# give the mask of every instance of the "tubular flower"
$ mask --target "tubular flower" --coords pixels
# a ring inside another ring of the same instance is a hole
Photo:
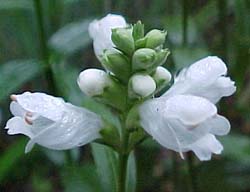
[[[99,20],[95,20],[92,22],[90,24],[88,29],[90,37],[93,39],[93,44],[95,55],[99,60],[102,55],[104,50],[111,49],[114,47],[114,43],[113,45],[111,38],[112,30],[114,28],[126,27],[127,25],[125,20],[122,16],[113,14],[109,14]]]
[[[36,143],[40,145],[51,149],[60,150],[70,149],[76,147],[86,144],[99,137],[99,131],[102,127],[103,122],[98,115],[83,108],[77,107],[69,103],[66,103],[63,99],[55,97],[42,93],[34,93],[26,92],[20,95],[12,95],[11,97],[12,101],[9,108],[14,116],[7,122],[6,129],[8,129],[8,134],[12,135],[17,134],[23,134],[31,138],[25,148],[25,152],[29,152]]]
[[[223,149],[223,147],[215,137],[215,135],[227,135],[230,129],[230,124],[228,120],[222,116],[218,115],[216,106],[214,105],[222,96],[229,96],[235,92],[236,88],[233,81],[231,81],[229,77],[225,77],[227,70],[226,66],[221,59],[214,57],[208,57],[198,61],[186,69],[183,69],[177,77],[171,88],[159,98],[149,100],[143,103],[139,109],[142,127],[158,142],[165,147],[179,152],[183,158],[182,152],[184,152],[192,150],[200,160],[210,160],[212,153],[220,154]]]

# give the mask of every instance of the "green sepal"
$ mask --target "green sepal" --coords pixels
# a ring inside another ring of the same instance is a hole
[[[127,116],[126,123],[126,127],[129,131],[133,131],[138,129],[139,126],[140,128],[140,118],[138,110],[138,108],[141,102],[133,106],[132,108],[129,112]]]
[[[135,46],[136,50],[141,48],[145,48],[146,46],[146,38],[144,37],[135,41]]]
[[[162,49],[157,52],[156,53],[156,57],[155,61],[153,65],[147,69],[147,72],[150,73],[154,72],[155,69],[159,66],[163,65],[166,61],[170,53],[169,49],[165,48],[167,49]]]
[[[139,127],[139,128],[131,133],[130,134],[129,142],[128,147],[128,151],[129,151],[133,150],[136,146],[143,142],[148,136],[142,127]]]
[[[135,73],[135,71],[147,70],[147,69],[152,67],[156,61],[157,59],[157,55],[155,50],[147,48],[141,48],[134,52],[134,54],[132,58],[132,69]]]
[[[99,132],[102,137],[101,139],[97,140],[95,141],[103,144],[111,147],[117,151],[120,149],[120,137],[119,132],[116,127],[106,121],[104,121],[104,126]]]
[[[111,72],[115,75],[117,79],[121,80],[123,83],[127,83],[129,79],[131,72],[131,67],[129,61],[129,59],[123,54],[119,51],[117,50],[111,49],[105,51],[102,58],[101,57],[101,62],[105,69],[106,69]]]
[[[136,41],[144,37],[144,23],[143,25],[141,21],[138,21],[137,23],[133,25],[133,30],[132,34],[134,39],[134,41]]]
[[[119,111],[124,111],[126,108],[126,103],[127,97],[126,99],[127,91],[127,90],[124,85],[119,82],[116,78],[111,75],[110,74],[110,78],[112,82],[112,84],[105,88],[102,94],[103,95],[94,96],[94,99],[97,100],[97,101],[112,107],[118,110]]]
[[[141,101],[136,104],[132,108],[129,112],[127,116],[126,122],[126,126],[129,132],[130,132],[130,136],[128,148],[129,150],[133,150],[135,146],[144,140],[147,136],[147,135],[141,125],[140,121],[139,108],[143,101]]]
[[[114,28],[116,29],[112,29],[112,34],[111,36],[112,42],[116,45],[117,49],[121,50],[124,53],[129,56],[131,56],[133,53],[135,49],[134,39],[132,33],[132,29],[130,28]]]
[[[164,44],[166,38],[167,32],[168,31],[163,31],[156,29],[154,29],[150,31],[146,34],[145,39],[146,37],[146,45],[144,45],[148,48],[152,48],[153,49],[158,47]]]

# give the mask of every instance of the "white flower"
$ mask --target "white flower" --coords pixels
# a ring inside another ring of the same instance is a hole
[[[193,64],[187,69],[183,69],[175,80],[174,84],[163,96],[167,97],[171,97],[172,95],[181,94],[189,94],[199,96],[206,98],[212,102],[216,103],[223,97],[232,95],[236,90],[234,83],[229,77],[224,77],[227,73],[227,68],[224,62],[220,58],[213,56],[209,56],[198,61]]]
[[[93,40],[94,51],[97,58],[101,58],[100,57],[103,53],[104,50],[113,48],[114,46],[112,42],[111,37],[112,32],[111,29],[115,28],[119,28],[126,27],[127,25],[125,20],[122,16],[113,14],[109,14],[99,20],[94,20],[94,21],[90,23],[88,31],[90,36]]]
[[[76,147],[86,144],[99,137],[99,131],[102,127],[102,120],[98,115],[83,108],[77,107],[69,103],[65,103],[63,99],[55,97],[42,93],[34,93],[26,92],[20,95],[11,95],[12,101],[9,108],[14,116],[7,122],[6,129],[8,129],[8,134],[12,135],[17,134],[23,134],[31,138],[25,148],[25,152],[29,152],[36,143],[40,145],[51,149],[60,150],[70,149]]]
[[[230,129],[230,124],[226,118],[217,114],[217,109],[214,103],[224,96],[228,96],[234,93],[236,89],[233,82],[227,77],[225,77],[227,69],[224,63],[218,57],[207,57],[195,63],[188,68],[181,71],[174,84],[164,95],[158,98],[150,100],[141,105],[139,109],[141,120],[141,124],[146,131],[156,139],[159,143],[167,148],[180,152],[182,157],[182,152],[184,152],[192,150],[200,160],[210,160],[212,153],[220,154],[223,149],[223,147],[214,135],[226,135]]]

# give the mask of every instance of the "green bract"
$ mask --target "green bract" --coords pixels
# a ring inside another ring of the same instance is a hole
[[[152,30],[146,34],[145,38],[146,40],[146,44],[145,46],[149,48],[155,48],[164,44],[167,33],[166,31],[156,30],[158,29],[154,29]]]
[[[130,28],[114,28],[116,29],[112,29],[112,35],[111,37],[114,44],[116,45],[117,49],[118,49],[125,53],[126,55],[131,56],[135,48],[134,41],[132,34],[132,29]]]
[[[101,60],[102,64],[104,67],[106,69],[111,72],[120,80],[124,83],[127,83],[131,72],[131,68],[130,66],[128,57],[123,54],[120,51],[112,49],[111,50],[107,50],[105,51]]]
[[[156,51],[152,49],[146,48],[141,48],[134,52],[134,54],[132,58],[132,67],[133,71],[146,70],[149,68],[151,68],[154,64],[156,60],[157,54],[156,56]]]

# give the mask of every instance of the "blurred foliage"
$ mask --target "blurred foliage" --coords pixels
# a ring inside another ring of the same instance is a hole
[[[8,95],[15,92],[32,91],[40,91],[51,93],[52,80],[55,84],[53,94],[62,96],[67,100],[75,104],[84,106],[94,111],[110,122],[119,126],[117,119],[103,106],[84,96],[77,87],[76,80],[80,71],[89,67],[101,67],[94,55],[90,39],[88,35],[88,23],[94,18],[101,17],[110,12],[124,15],[130,23],[141,19],[148,30],[155,27],[168,30],[168,38],[166,44],[170,49],[172,53],[165,66],[175,73],[199,59],[208,55],[219,55],[228,65],[229,71],[237,86],[237,95],[223,101],[220,107],[220,113],[225,114],[231,122],[232,130],[229,136],[220,139],[225,148],[222,156],[215,156],[212,161],[203,163],[195,160],[196,180],[198,191],[212,192],[250,191],[250,120],[249,116],[250,112],[250,0],[179,0],[175,1],[167,0],[95,0],[91,1],[83,0],[42,0],[42,10],[47,54],[49,58],[44,57],[42,43],[33,0],[0,0],[0,116],[1,123],[0,142],[0,191],[37,191],[41,192],[62,191],[79,191],[94,192],[114,190],[115,176],[117,169],[116,154],[109,149],[98,144],[92,144],[90,148],[86,147],[67,152],[58,152],[45,149],[37,146],[28,154],[23,154],[26,141],[23,137],[8,136],[3,128],[10,115],[8,108],[9,103]],[[127,191],[131,192],[135,190],[144,192],[190,191],[190,181],[187,163],[183,161],[174,153],[162,148],[152,140],[148,139],[130,156],[129,165]],[[52,79],[47,78],[48,68],[54,74]],[[138,180],[137,186],[135,182],[136,176]],[[134,167],[138,169],[137,174]]]

